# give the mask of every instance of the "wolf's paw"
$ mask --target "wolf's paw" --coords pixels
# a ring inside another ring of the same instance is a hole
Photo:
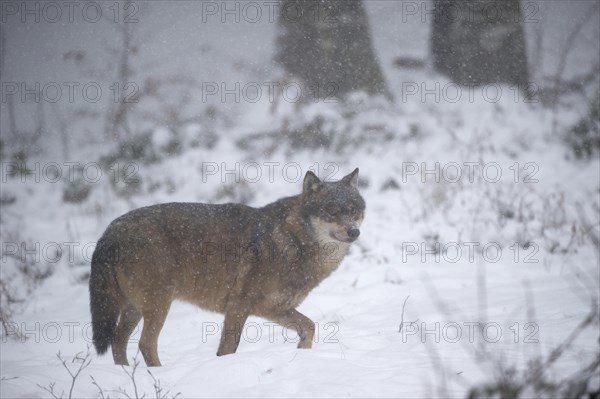
[[[311,349],[312,347],[312,341],[310,340],[302,340],[304,341],[300,341],[297,347],[300,349]]]

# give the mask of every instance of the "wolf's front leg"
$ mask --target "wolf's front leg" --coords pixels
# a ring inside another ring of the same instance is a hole
[[[284,327],[293,329],[298,333],[300,340],[298,344],[298,348],[307,349],[311,349],[313,340],[315,333],[315,323],[306,316],[294,309],[290,309],[281,313],[277,312],[267,315],[267,318],[279,324]]]
[[[217,356],[221,356],[229,354],[235,353],[239,344],[243,327],[245,322],[249,315],[249,313],[243,309],[237,308],[233,308],[226,311],[220,343],[217,353]]]

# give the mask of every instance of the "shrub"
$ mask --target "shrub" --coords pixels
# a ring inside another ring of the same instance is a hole
[[[594,156],[600,155],[600,100],[596,99],[590,103],[588,114],[570,129],[566,137],[566,141],[573,151],[576,158],[581,159],[588,159]]]

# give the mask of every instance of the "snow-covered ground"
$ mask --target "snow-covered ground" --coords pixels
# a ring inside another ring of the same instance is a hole
[[[339,269],[311,293],[299,309],[317,323],[317,336],[312,350],[296,350],[294,334],[258,318],[249,319],[237,354],[216,358],[222,316],[180,302],[173,305],[159,339],[159,354],[164,367],[150,370],[168,397],[181,393],[180,397],[401,397],[464,396],[471,387],[487,382],[513,365],[520,375],[531,369],[531,359],[545,358],[578,327],[598,300],[600,255],[591,238],[600,234],[600,159],[576,160],[560,137],[586,112],[583,104],[551,110],[515,97],[516,91],[502,85],[500,95],[478,89],[453,102],[455,87],[443,77],[428,71],[401,71],[390,66],[402,44],[409,56],[424,57],[426,48],[405,38],[394,42],[392,35],[413,32],[411,40],[426,41],[427,31],[420,21],[396,24],[401,9],[392,2],[372,2],[369,6],[375,44],[396,102],[392,105],[357,97],[351,106],[359,112],[344,119],[341,104],[314,104],[293,115],[297,124],[320,115],[335,127],[332,148],[294,149],[285,142],[271,152],[268,141],[255,140],[242,147],[239,141],[283,125],[283,119],[297,111],[285,103],[272,115],[268,99],[253,103],[219,105],[230,117],[218,126],[216,147],[193,146],[207,127],[191,123],[177,133],[183,149],[154,163],[134,162],[126,172],[142,181],[139,195],[119,196],[111,183],[115,170],[98,166],[102,172],[86,200],[77,204],[62,201],[67,178],[52,183],[53,170],[43,168],[53,161],[66,173],[69,161],[88,166],[92,177],[100,157],[114,151],[114,145],[79,136],[70,159],[59,158],[50,150],[27,161],[40,163],[39,181],[32,175],[2,180],[3,193],[14,197],[14,203],[2,205],[2,249],[25,256],[35,267],[49,267],[54,273],[30,293],[11,320],[27,339],[1,334],[1,397],[48,397],[51,383],[58,396],[68,397],[72,378],[56,356],[58,352],[73,372],[82,364],[74,359],[91,350],[91,363],[77,377],[72,397],[101,397],[100,386],[105,397],[155,395],[155,385],[141,358],[132,383],[131,369],[114,366],[110,355],[98,357],[92,350],[87,277],[93,245],[111,220],[131,209],[150,204],[171,201],[225,202],[239,199],[257,207],[300,191],[302,175],[310,169],[335,181],[359,166],[362,192],[368,206],[360,237]],[[598,324],[586,327],[561,357],[546,370],[550,381],[566,377],[599,356]],[[152,146],[160,151],[169,144],[169,131],[157,130],[151,134]],[[15,257],[2,255],[3,281],[14,279]],[[250,41],[237,26],[244,43],[228,39],[250,65],[259,56],[239,49]],[[440,97],[405,94],[407,87],[436,88]],[[179,9],[178,32],[192,26],[194,20]],[[127,351],[131,359],[137,352],[138,327]],[[270,58],[271,41],[256,51]],[[24,295],[27,286],[12,285],[16,295]],[[212,65],[211,80],[223,79]],[[266,25],[261,32],[274,32],[274,25]],[[592,380],[598,390],[599,375]]]

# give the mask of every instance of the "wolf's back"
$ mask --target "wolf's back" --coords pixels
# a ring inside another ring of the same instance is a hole
[[[102,354],[106,352],[109,346],[112,344],[119,315],[119,303],[116,295],[119,290],[117,286],[115,267],[118,260],[118,242],[112,237],[106,234],[99,240],[92,256],[90,282],[89,281],[90,297],[90,305],[92,322],[93,338],[93,343],[98,354]]]

